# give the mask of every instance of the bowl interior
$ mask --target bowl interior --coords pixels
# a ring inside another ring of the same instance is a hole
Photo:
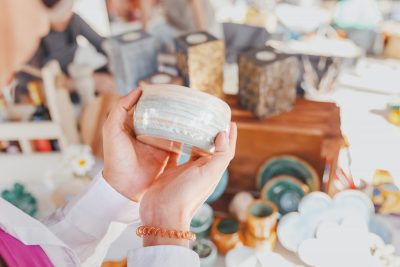
[[[273,208],[269,205],[263,203],[257,202],[258,203],[254,203],[250,208],[250,212],[253,216],[261,218],[267,217],[273,214]]]
[[[239,228],[239,222],[232,218],[228,218],[226,219],[222,219],[217,226],[218,231],[224,234],[232,234],[238,232]]]

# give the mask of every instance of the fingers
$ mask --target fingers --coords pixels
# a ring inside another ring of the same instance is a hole
[[[104,126],[109,131],[114,133],[123,130],[128,130],[125,128],[133,128],[131,122],[132,124],[132,118],[133,108],[138,101],[140,97],[142,92],[140,88],[139,88],[120,98],[116,104],[111,111]],[[127,126],[127,122],[130,122]]]
[[[135,90],[131,92],[125,96],[120,99],[117,104],[117,107],[124,109],[127,113],[128,112],[135,106],[139,99],[141,95],[142,91],[140,87]]]
[[[236,147],[237,135],[237,127],[235,123],[231,123],[230,131],[229,136],[225,133],[219,133],[215,141],[215,152],[208,162],[201,167],[201,171],[207,173],[206,176],[211,177],[215,174],[222,174],[234,156]],[[207,175],[208,173],[211,175]]]

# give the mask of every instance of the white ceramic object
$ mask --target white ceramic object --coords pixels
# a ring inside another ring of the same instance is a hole
[[[142,95],[136,106],[134,114],[134,128],[137,139],[144,143],[169,151],[188,154],[192,152],[199,154],[211,154],[215,151],[214,141],[218,133],[224,131],[228,134],[231,117],[231,111],[228,105],[220,99],[211,95],[198,90],[176,85],[149,85],[144,87]]]
[[[276,57],[277,56],[273,53],[268,51],[259,51],[261,52],[257,52],[255,56],[257,60],[264,61],[271,61],[275,59]]]
[[[205,43],[203,42],[207,41],[207,35],[206,35],[202,33],[195,33],[186,37],[186,42],[190,44],[196,44]]]
[[[154,84],[167,84],[171,82],[171,77],[166,74],[163,74],[162,73],[154,75],[151,79],[151,83]]]
[[[93,70],[90,66],[86,65],[74,64],[70,64],[68,67],[68,71],[71,77],[74,81],[75,87],[79,95],[80,99],[82,105],[85,106],[93,101],[95,97],[95,83],[93,77]]]
[[[318,192],[314,192],[303,198],[299,205],[299,212],[292,212],[282,217],[278,225],[277,234],[279,240],[283,247],[290,251],[296,252],[303,241],[314,237],[317,232],[318,227],[322,225],[321,229],[332,224],[344,223],[344,226],[359,229],[366,228],[374,212],[374,208],[372,202],[367,195],[360,191],[352,190],[348,190],[339,193],[332,199],[324,193]]]
[[[192,220],[192,223],[194,220],[200,223],[200,225],[196,226],[191,225],[190,227],[190,231],[196,234],[201,234],[207,231],[210,227],[212,223],[213,217],[213,211],[211,207],[211,206],[206,203],[204,203],[195,214]]]
[[[298,209],[299,212],[303,214],[308,214],[321,211],[322,210],[329,208],[332,204],[332,200],[330,196],[325,193],[317,191],[315,191],[303,197],[303,198],[299,204]]]
[[[250,204],[254,201],[254,197],[248,192],[244,191],[237,193],[232,200],[229,206],[229,212],[236,216],[239,221],[243,222],[246,220],[247,216],[247,211]]]
[[[218,254],[217,249],[214,243],[211,241],[207,239],[201,239],[194,241],[191,245],[191,250],[197,244],[202,244],[209,247],[211,250],[210,254],[208,256],[204,257],[200,257],[200,267],[211,267],[215,266],[216,260],[217,262]]]
[[[225,258],[225,266],[228,267],[289,267],[294,267],[295,265],[285,259],[285,258],[278,254],[273,252],[268,252],[264,251],[260,252],[252,248],[244,246],[238,246],[228,252]]]

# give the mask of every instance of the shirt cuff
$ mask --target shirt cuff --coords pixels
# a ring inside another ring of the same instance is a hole
[[[102,173],[99,173],[92,182],[86,192],[76,199],[72,201],[65,207],[64,212],[65,216],[75,223],[79,223],[80,228],[86,232],[96,236],[100,235],[105,232],[111,222],[118,222],[128,224],[138,223],[140,219],[139,214],[139,204],[130,200],[119,193],[110,185],[106,181],[102,175]]]
[[[194,251],[184,247],[178,246],[166,245],[164,246],[152,246],[141,248],[136,249],[129,251],[128,258],[128,267],[157,267],[161,266],[166,267],[187,266],[196,267],[200,266],[199,256]]]

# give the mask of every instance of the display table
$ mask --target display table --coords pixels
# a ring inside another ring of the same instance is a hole
[[[235,193],[245,190],[256,193],[256,178],[258,170],[268,158],[279,155],[288,154],[302,158],[313,166],[322,180],[327,161],[331,163],[329,178],[332,178],[336,169],[339,151],[343,141],[340,125],[340,108],[334,103],[309,101],[304,99],[298,99],[294,107],[291,111],[263,120],[258,120],[252,117],[251,113],[237,107],[236,96],[230,95],[225,98],[232,110],[232,120],[238,124],[238,139],[235,157],[229,167],[229,183],[224,195],[220,200],[213,204],[213,208],[223,212],[227,209],[229,202]],[[329,184],[332,179],[322,182],[321,190],[329,191]]]

